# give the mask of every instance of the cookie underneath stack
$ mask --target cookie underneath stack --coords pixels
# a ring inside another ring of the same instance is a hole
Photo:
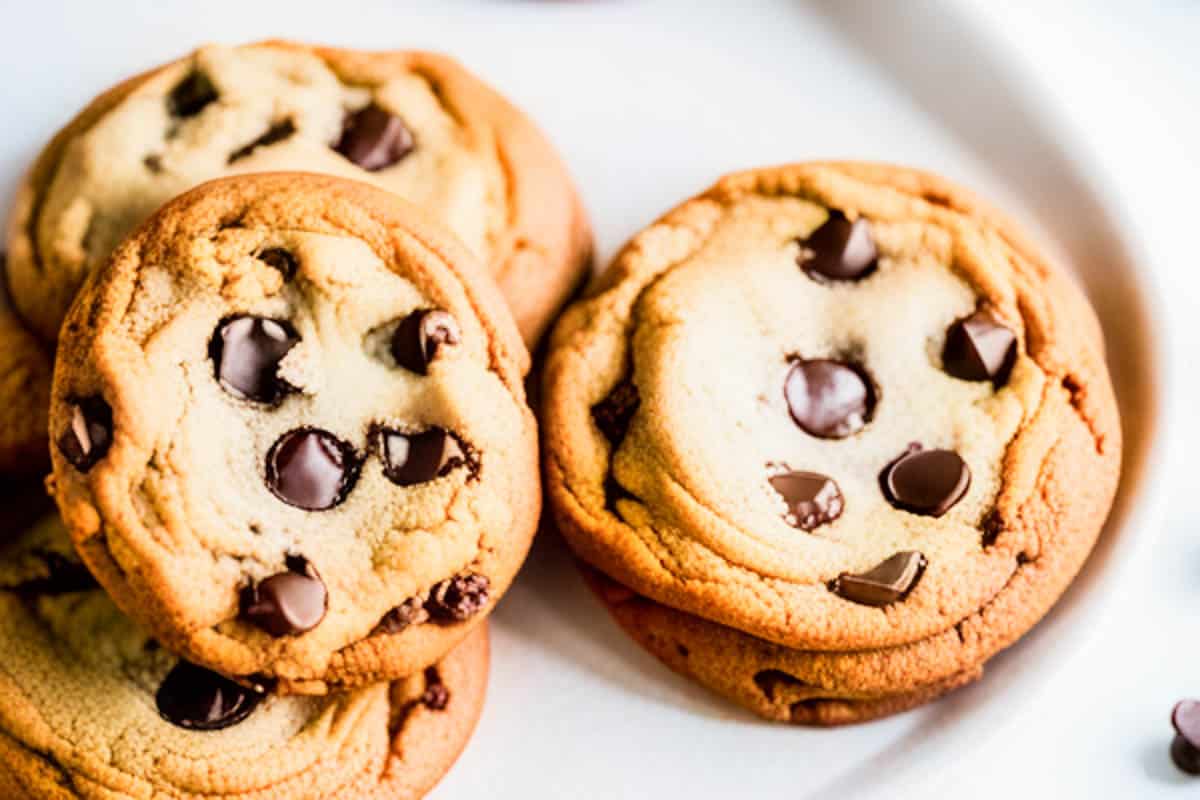
[[[6,657],[0,683],[0,795],[9,800],[88,797],[267,798],[311,797],[410,800],[423,796],[455,761],[468,739],[482,708],[488,665],[487,627],[481,626],[433,667],[400,681],[320,698],[264,696],[182,661],[162,648],[113,605],[74,557],[61,522],[52,517],[0,551],[0,645]]]
[[[537,526],[541,500],[535,423],[523,390],[533,345],[589,266],[588,228],[571,182],[551,147],[520,112],[448,58],[426,53],[366,53],[272,42],[242,47],[210,47],[124,83],[96,99],[47,146],[19,191],[8,233],[8,302],[1,306],[0,471],[41,477],[52,454],[50,489],[61,513],[18,536],[38,510],[4,511],[9,543],[0,557],[0,796],[7,798],[419,798],[451,767],[481,711],[488,669],[487,616],[511,583]]]
[[[560,529],[590,571],[599,595],[626,631],[669,665],[767,718],[832,725],[868,719],[917,705],[979,676],[987,660],[1034,625],[1067,587],[1093,546],[1112,501],[1120,466],[1120,432],[1098,324],[1083,295],[1006,221],[960,188],[922,172],[880,165],[825,162],[731,175],[636,236],[585,298],[567,311],[556,328],[545,368],[543,440],[545,483]]]

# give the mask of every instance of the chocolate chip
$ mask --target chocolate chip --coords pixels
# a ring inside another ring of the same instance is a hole
[[[443,346],[457,345],[460,341],[460,333],[455,319],[446,311],[434,309],[422,309],[411,313],[402,320],[393,333],[390,346],[392,356],[399,365],[420,375],[425,375],[429,366]]]
[[[288,250],[281,248],[270,248],[259,253],[258,258],[281,273],[287,281],[293,278],[298,269],[297,259]]]
[[[604,481],[605,507],[616,516],[623,518],[617,505],[619,501],[626,501],[641,502],[640,498],[621,484],[612,472],[611,468]]]
[[[855,281],[865,278],[877,269],[878,255],[867,219],[860,217],[851,223],[839,210],[830,210],[828,219],[806,239],[801,241],[801,253],[798,262],[802,269],[811,276],[820,280]]]
[[[414,147],[413,135],[401,118],[373,103],[360,110],[349,114],[344,121],[342,134],[334,149],[365,170],[376,171],[395,164],[405,157]]]
[[[288,570],[267,578],[256,585],[245,588],[242,595],[242,618],[274,637],[298,635],[316,627],[324,617],[327,607],[327,590],[315,568],[304,558],[290,555],[287,560]]]
[[[432,617],[442,622],[456,622],[465,620],[473,616],[487,605],[490,595],[490,582],[486,576],[471,573],[454,577],[436,584],[431,591],[426,607]]]
[[[296,390],[277,375],[279,362],[301,340],[298,334],[288,321],[251,316],[237,316],[221,321],[210,343],[209,352],[215,367],[216,378],[225,389],[238,398],[269,404],[279,403],[283,396]]]
[[[376,633],[387,634],[397,634],[416,624],[420,624],[428,619],[429,615],[425,609],[423,601],[417,597],[413,597],[388,612],[381,620],[376,629]]]
[[[1006,383],[1016,358],[1016,335],[987,310],[981,310],[955,322],[948,330],[942,357],[944,370],[951,376],[967,381],[991,381],[998,387]]]
[[[241,686],[215,673],[181,660],[168,674],[156,692],[156,703],[160,715],[170,723],[189,730],[211,731],[226,728],[245,720],[263,699],[263,695]]]
[[[438,711],[444,710],[448,705],[450,697],[449,690],[441,680],[439,673],[435,667],[428,667],[424,673],[426,687],[421,698],[421,703],[431,710]]]
[[[143,164],[151,174],[160,174],[163,170],[162,156],[158,154],[149,154],[143,158]]]
[[[840,516],[844,508],[844,499],[836,482],[827,476],[817,473],[805,471],[792,471],[769,477],[769,482],[785,501],[787,508],[784,518],[790,525],[808,531],[835,520]]]
[[[890,503],[900,509],[925,516],[940,517],[961,500],[971,485],[971,470],[958,454],[951,450],[924,450],[915,444],[886,468],[881,476],[882,489]]]
[[[433,428],[417,433],[406,433],[388,428],[378,428],[374,437],[377,451],[384,465],[384,475],[394,483],[401,486],[408,486],[432,480],[446,475],[456,468],[469,463],[466,449],[457,437],[441,428]]]
[[[63,456],[80,472],[87,472],[106,454],[111,444],[113,423],[111,407],[100,395],[69,400],[68,404],[71,408],[71,419],[67,428],[57,439],[58,447]]]
[[[855,366],[832,360],[795,360],[786,378],[784,391],[792,419],[807,433],[822,438],[844,438],[860,431],[872,416],[876,400],[872,385],[861,370]]]
[[[279,499],[293,506],[312,511],[329,509],[341,503],[349,493],[357,479],[359,460],[353,448],[330,433],[320,429],[305,427],[286,432],[272,447],[267,456],[266,477],[267,486]]]
[[[903,599],[919,580],[926,565],[925,557],[917,551],[903,551],[895,554],[868,571],[857,575],[844,573],[833,582],[832,590],[844,599],[861,604],[873,606],[884,606]]]
[[[1192,775],[1200,775],[1200,700],[1183,700],[1174,707],[1171,720],[1176,733],[1170,748],[1170,753],[1173,761],[1180,770]]]
[[[203,72],[193,71],[178,84],[172,90],[167,99],[168,109],[172,116],[184,118],[197,115],[208,105],[218,99],[217,90],[210,80]]]
[[[283,121],[272,124],[267,131],[257,138],[230,154],[227,163],[232,164],[251,155],[256,149],[272,145],[287,139],[296,133],[296,128],[294,123],[290,118]]]
[[[616,447],[623,440],[633,417],[641,403],[637,387],[630,380],[623,380],[614,387],[607,397],[591,409],[594,422],[608,441]]]

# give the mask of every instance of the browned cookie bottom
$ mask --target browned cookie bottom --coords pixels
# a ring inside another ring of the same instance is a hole
[[[578,564],[585,580],[625,632],[672,670],[766,719],[803,725],[835,726],[869,721],[911,710],[978,679],[983,673],[982,663],[967,667],[958,672],[923,682],[919,675],[909,676],[911,682],[897,681],[882,687],[877,681],[858,684],[846,680],[825,682],[807,670],[805,680],[786,670],[805,660],[805,652],[790,650],[727,627],[663,605],[635,593],[583,563]],[[838,657],[836,653],[823,653],[818,656],[822,661]]]

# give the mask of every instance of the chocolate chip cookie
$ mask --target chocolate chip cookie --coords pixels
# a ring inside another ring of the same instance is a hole
[[[311,692],[402,677],[433,663],[478,624],[511,582],[534,534],[540,508],[535,425],[521,386],[529,358],[509,311],[486,272],[473,257],[394,195],[364,184],[323,176],[281,173],[229,178],[203,185],[166,205],[116,251],[111,262],[83,287],[62,329],[51,403],[53,492],[81,556],[122,609],[188,660],[251,685],[274,684],[283,692]]]
[[[708,666],[690,673],[767,715],[828,723],[886,713],[977,675],[984,661],[1040,620],[1080,568],[1107,515],[1119,476],[1120,431],[1098,323],[1083,295],[1003,218],[961,189],[926,173],[882,165],[820,162],[735,174],[667,215],[633,240],[588,295],[565,313],[553,337],[545,375],[544,465],[547,488],[559,525],[575,552],[660,616],[617,612],[622,621],[690,651],[695,646]],[[755,674],[790,674],[805,691],[783,706],[755,689]],[[794,704],[812,698],[887,700],[872,709],[824,711]],[[689,643],[671,635],[690,626],[705,632]],[[739,661],[730,654],[760,646],[763,652]]]
[[[98,97],[46,146],[18,193],[8,230],[9,282],[18,312],[46,349],[52,350],[64,315],[83,280],[137,224],[169,199],[204,181],[232,174],[297,170],[349,177],[383,187],[416,204],[456,233],[490,268],[531,348],[589,267],[589,226],[571,181],[554,150],[527,117],[449,57],[423,52],[363,52],[276,42],[237,47],[209,46],[169,65],[132,78]],[[44,436],[36,427],[30,446],[44,450]],[[0,389],[6,403],[22,398]]]
[[[454,762],[470,735],[482,707],[488,667],[487,626],[481,626],[436,665],[405,680],[326,697],[277,697],[262,694],[172,656],[115,607],[75,559],[58,517],[52,517],[0,552],[0,648],[5,654],[0,679],[0,795],[9,800],[28,798],[272,798],[417,798],[423,796]]]

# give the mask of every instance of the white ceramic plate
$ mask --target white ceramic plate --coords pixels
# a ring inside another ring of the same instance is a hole
[[[7,82],[8,125],[0,147],[0,178],[9,189],[43,139],[95,93],[126,74],[177,55],[202,41],[287,36],[364,47],[427,47],[452,52],[524,106],[556,140],[579,181],[593,217],[602,262],[633,232],[725,171],[764,164],[830,157],[886,160],[929,168],[975,188],[1030,224],[1052,250],[1075,267],[1103,318],[1126,428],[1127,460],[1121,498],[1100,546],[1063,602],[1033,634],[995,661],[982,682],[923,709],[876,723],[828,732],[764,724],[678,678],[624,637],[583,587],[559,542],[542,537],[520,579],[493,619],[494,664],[489,705],[467,753],[435,793],[437,797],[756,797],[785,792],[788,798],[904,797],[1002,727],[1014,705],[1036,698],[1040,683],[1077,649],[1160,503],[1149,492],[1167,384],[1156,297],[1098,177],[1036,92],[959,4],[839,2],[440,2],[254,3],[208,0],[203,7],[144,2],[122,19],[111,3],[38,3],[38,29],[5,44],[0,69],[23,80]]]

